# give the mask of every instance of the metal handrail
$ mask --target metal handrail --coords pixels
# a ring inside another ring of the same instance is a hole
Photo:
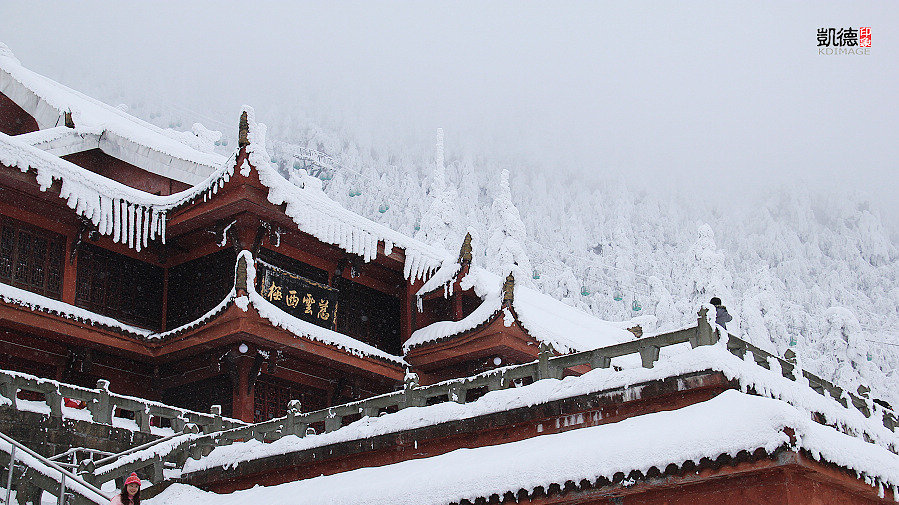
[[[20,450],[44,464],[60,473],[60,493],[60,504],[65,493],[65,487],[66,479],[71,479],[93,493],[104,499],[104,502],[96,502],[104,504],[112,498],[95,486],[85,481],[73,473],[47,458],[32,450],[4,433],[0,432],[0,439],[10,443],[12,448],[10,452],[10,469],[9,476],[7,480],[7,505],[11,490],[11,484],[13,467],[15,460],[15,451]]]
[[[123,451],[119,453],[111,453],[100,460],[92,461],[96,469],[97,468],[114,461],[122,457],[148,448],[167,441],[184,434],[185,433],[177,433],[175,434],[166,436]]]
[[[53,461],[57,461],[70,455],[77,455],[80,451],[90,455],[92,461],[93,456],[98,455],[103,457],[107,457],[114,454],[114,453],[97,449],[88,448],[84,447],[74,447],[48,458],[49,460]]]

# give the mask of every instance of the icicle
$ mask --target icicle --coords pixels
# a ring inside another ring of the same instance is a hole
[[[68,203],[70,208],[74,209],[76,215],[82,216],[85,214],[85,210],[82,204],[82,200],[76,196],[73,198],[69,198]],[[71,204],[74,199],[74,206]]]
[[[135,248],[139,253],[142,247],[143,213],[143,209],[139,207],[135,209],[135,226],[134,224],[135,232]]]
[[[106,199],[101,195],[99,195],[99,220],[97,224],[97,227],[101,234],[105,234],[107,220],[106,207],[105,203]]]
[[[129,248],[134,248],[135,222],[135,217],[134,206],[129,203],[127,209],[127,243]]]
[[[163,213],[160,218],[161,240],[164,245],[166,242],[166,215],[167,214]]]
[[[60,198],[67,201],[67,204],[71,194],[71,189],[67,183],[68,182],[64,179],[61,186],[60,193]]]
[[[102,203],[103,197],[97,193],[96,198],[96,202],[92,206],[92,215],[91,220],[95,227],[99,229],[99,225],[102,217]]]
[[[149,239],[149,229],[150,225],[151,213],[150,209],[144,208],[142,218],[143,216],[142,242],[142,246],[145,248],[147,247]]]
[[[128,205],[126,201],[120,199],[120,223],[118,223],[119,229],[118,228],[119,242],[125,245],[127,242],[127,236],[126,236],[128,225]]]
[[[113,200],[112,203],[111,215],[112,217],[112,223],[109,227],[109,232],[106,234],[112,234],[113,242],[118,244],[119,240],[119,234],[118,230],[120,225],[121,213],[120,202],[117,200]]]
[[[103,195],[97,194],[97,218],[94,224],[101,233],[106,229],[106,215],[103,211]]]
[[[151,214],[151,219],[150,228],[151,240],[157,236],[159,217],[159,212],[154,209]]]

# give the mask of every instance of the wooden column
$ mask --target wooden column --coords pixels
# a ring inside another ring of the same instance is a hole
[[[253,360],[252,356],[242,355],[234,359],[235,370],[232,374],[232,416],[246,422],[253,422],[255,412],[254,407],[255,381],[255,377],[250,377],[253,366]]]
[[[72,251],[77,237],[67,236],[63,269],[62,288],[62,302],[74,305],[76,297],[77,281],[76,277],[78,262],[78,255],[72,258]]]
[[[166,266],[164,268],[162,300],[161,325],[160,329],[163,331],[168,330],[168,323],[167,319],[168,311],[169,278],[170,267]]]
[[[417,307],[415,298],[415,294],[422,284],[422,281],[404,281],[405,286],[401,293],[401,312],[400,339],[401,343],[405,343],[411,336],[413,329],[415,312],[417,312]]]

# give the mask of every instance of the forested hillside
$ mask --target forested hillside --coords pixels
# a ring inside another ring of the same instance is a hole
[[[897,404],[893,369],[899,361],[899,253],[877,210],[860,197],[849,194],[820,194],[804,188],[767,188],[762,194],[731,201],[714,197],[715,188],[698,181],[686,181],[683,187],[672,190],[633,183],[626,172],[553,166],[444,141],[442,132],[412,132],[409,143],[376,141],[377,126],[357,124],[345,113],[323,110],[313,112],[288,109],[257,110],[257,117],[268,124],[269,151],[286,175],[302,165],[293,155],[308,148],[328,156],[312,172],[323,179],[325,191],[347,208],[404,233],[443,245],[455,254],[467,229],[474,233],[476,262],[498,271],[505,265],[498,252],[513,248],[525,281],[559,299],[610,321],[637,320],[649,333],[694,323],[698,306],[719,295],[734,318],[727,328],[780,355],[792,347],[807,367],[854,390],[861,381],[872,386],[876,394]],[[186,130],[195,120],[224,131],[227,139],[215,148],[223,154],[234,148],[233,118],[223,111],[176,108],[156,100],[138,100],[129,111],[160,126]],[[99,87],[99,96],[114,103],[125,99],[108,85]],[[502,170],[508,170],[508,184],[502,180]]]

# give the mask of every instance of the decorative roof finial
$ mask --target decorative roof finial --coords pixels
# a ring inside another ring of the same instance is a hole
[[[71,111],[67,111],[65,112],[64,113],[64,125],[68,128],[73,128],[75,127]]]
[[[503,292],[503,306],[509,306],[513,303],[514,297],[514,289],[515,281],[514,276],[511,271],[506,278],[502,288]]]
[[[461,264],[471,264],[472,260],[472,237],[470,232],[466,234],[466,235],[462,244],[458,261]]]
[[[245,147],[249,145],[248,134],[249,130],[247,110],[243,110],[241,114],[239,128],[238,147],[241,148]]]

